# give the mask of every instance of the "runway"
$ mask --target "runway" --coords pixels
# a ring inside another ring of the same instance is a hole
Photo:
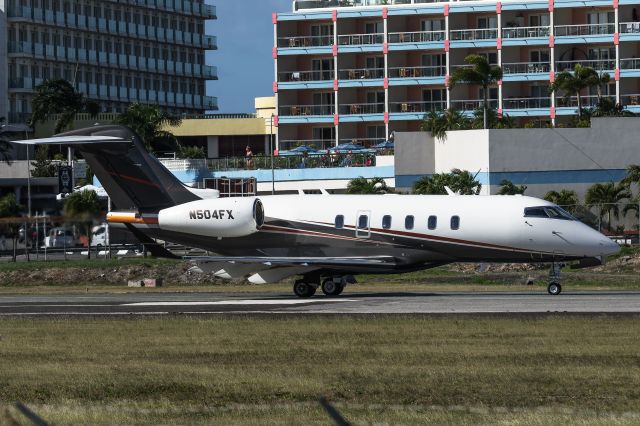
[[[474,314],[532,314],[561,312],[574,313],[640,313],[640,292],[585,292],[565,293],[558,296],[552,296],[545,293],[506,293],[502,292],[488,293],[361,293],[353,292],[335,298],[318,296],[308,299],[302,299],[285,296],[279,297],[272,294],[169,293],[137,293],[96,295],[0,296],[0,316],[100,315],[156,315],[179,314]]]

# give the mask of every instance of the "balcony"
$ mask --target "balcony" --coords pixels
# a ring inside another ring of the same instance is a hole
[[[323,116],[334,115],[335,109],[335,105],[293,105],[289,106],[281,106],[279,109],[279,116],[292,116],[296,117],[301,116]]]
[[[380,79],[384,78],[384,68],[372,68],[370,69],[345,69],[339,71],[339,80],[359,80]]]
[[[578,63],[584,67],[588,67],[592,68],[597,71],[611,71],[615,69],[615,60],[603,60],[591,60],[569,61],[556,61],[556,72],[569,71],[573,71]]]
[[[620,23],[619,26],[619,32],[622,34],[640,34],[640,22],[627,22],[625,23]]]
[[[418,43],[439,42],[445,40],[445,31],[424,31],[422,32],[401,32],[389,33],[388,37],[388,41],[390,44],[411,43]]]
[[[205,35],[204,38],[204,45],[205,49],[212,50],[217,50],[218,46],[217,45],[217,37],[213,36]]]
[[[469,111],[473,111],[479,109],[483,107],[483,99],[476,99],[474,100],[451,100],[451,108],[456,110]],[[488,107],[494,109],[498,108],[498,99],[487,99]]]
[[[550,36],[550,26],[538,26],[536,27],[528,27],[506,28],[502,29],[502,37],[505,39],[524,39],[546,37]]]
[[[384,103],[356,103],[354,104],[343,104],[339,105],[339,110],[340,114],[349,115],[374,114],[381,114],[385,112],[385,107]]]
[[[326,70],[324,71],[296,71],[282,72],[278,73],[280,82],[298,82],[321,81],[328,81],[334,79],[334,70]]]
[[[217,11],[216,6],[213,5],[201,4],[201,9],[200,14],[206,18],[207,19],[217,19]]]
[[[599,104],[600,98],[610,98],[615,104],[615,97],[610,96],[587,95],[589,96],[579,96],[582,104],[582,108],[595,107]],[[557,106],[561,108],[577,108],[578,104],[577,97],[573,96],[568,99],[558,96],[556,102]]]
[[[373,34],[361,34],[339,35],[338,38],[338,44],[342,46],[351,45],[365,45],[384,44],[384,33],[375,33]]]
[[[582,25],[565,25],[555,26],[555,36],[559,37],[593,36],[602,35],[612,35],[615,31],[615,24],[586,24]]]
[[[518,109],[523,110],[545,108],[551,108],[551,101],[550,97],[541,97],[539,98],[505,98],[503,101],[503,109],[507,110]]]
[[[395,113],[424,113],[432,111],[441,111],[446,109],[446,103],[445,99],[440,101],[414,102],[406,101],[408,102],[393,102],[389,104],[390,112]]]
[[[425,67],[405,67],[389,68],[389,78],[415,78],[442,77],[446,75],[446,66],[427,66]]]
[[[622,105],[628,106],[639,106],[640,104],[640,94],[627,94],[621,96],[621,101]]]
[[[523,74],[545,74],[551,72],[551,66],[550,62],[526,62],[522,63],[504,63],[502,67],[504,75]]]
[[[294,11],[309,9],[327,8],[346,7],[368,6],[381,5],[394,5],[418,3],[429,3],[439,1],[437,0],[294,0]]]
[[[475,29],[453,30],[450,31],[450,39],[453,41],[464,41],[487,40],[496,39],[498,36],[498,30],[495,28],[488,29]]]
[[[621,70],[636,70],[640,69],[640,59],[636,58],[627,58],[623,59],[620,59],[620,66]]]
[[[311,47],[318,47],[329,46],[333,45],[334,37],[332,36],[297,36],[293,37],[282,37],[278,38],[278,48],[288,48]]]

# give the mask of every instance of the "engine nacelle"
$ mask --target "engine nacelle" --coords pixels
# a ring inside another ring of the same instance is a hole
[[[230,238],[247,236],[258,231],[264,223],[264,209],[260,200],[252,197],[229,197],[194,201],[161,210],[158,215],[158,222],[160,229],[170,231],[222,238]]]

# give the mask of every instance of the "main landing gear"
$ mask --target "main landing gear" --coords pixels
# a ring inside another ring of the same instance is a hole
[[[554,295],[558,295],[561,293],[562,289],[560,282],[561,271],[562,265],[558,263],[553,263],[550,269],[549,276],[549,282],[547,290],[549,294]]]
[[[325,278],[320,285],[321,278],[318,276],[306,276],[301,279],[299,279],[294,282],[293,289],[295,295],[302,298],[308,298],[313,296],[319,287],[326,296],[339,296],[344,290],[347,284],[356,282],[354,276],[336,276]]]

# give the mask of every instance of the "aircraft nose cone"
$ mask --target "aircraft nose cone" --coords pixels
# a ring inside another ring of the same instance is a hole
[[[601,237],[601,241],[600,244],[602,252],[602,254],[606,256],[610,256],[616,254],[620,251],[620,246],[614,241],[606,237]]]

